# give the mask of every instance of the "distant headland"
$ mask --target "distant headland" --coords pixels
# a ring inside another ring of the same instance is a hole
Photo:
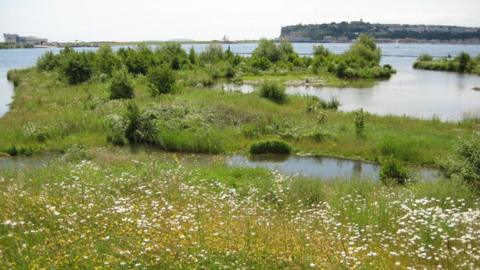
[[[463,44],[480,44],[480,27],[467,27],[439,25],[419,25],[397,24],[389,24],[371,23],[360,21],[318,24],[301,24],[282,27],[280,37],[295,42],[350,42],[354,40],[361,34],[367,34],[376,38],[377,42],[427,43],[440,43]]]

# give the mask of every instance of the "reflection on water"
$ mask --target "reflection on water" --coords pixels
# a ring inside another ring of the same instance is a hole
[[[371,113],[382,115],[408,116],[417,118],[430,119],[436,117],[444,121],[460,121],[467,117],[480,117],[480,92],[472,89],[480,85],[480,76],[447,72],[415,70],[411,67],[415,58],[399,57],[387,57],[382,61],[393,65],[398,71],[390,80],[380,81],[370,88],[345,87],[290,86],[286,87],[287,94],[293,94],[315,96],[328,100],[335,97],[341,104],[339,110],[349,112],[362,108]],[[215,88],[227,91],[236,91],[244,93],[252,93],[256,87],[249,85],[223,84]]]
[[[26,169],[33,168],[37,168],[46,166],[52,161],[53,157],[49,157],[42,156],[38,157],[14,158],[4,157],[0,157],[0,172],[3,171],[20,171]]]
[[[277,171],[283,174],[293,176],[302,176],[316,178],[324,180],[347,179],[356,179],[379,180],[380,166],[372,163],[331,157],[300,156],[278,155],[256,155],[248,157],[237,155],[228,156],[200,154],[167,153],[160,151],[149,149],[145,149],[149,154],[154,155],[161,154],[174,162],[178,162],[185,166],[197,166],[210,167],[215,164],[220,165],[224,164],[230,167],[264,168],[273,171]],[[39,156],[41,157],[19,158],[0,158],[0,175],[2,171],[20,171],[25,169],[42,167],[47,166],[54,160],[54,156]],[[438,170],[425,168],[413,169],[414,179],[425,181],[431,181],[439,178],[440,174]]]
[[[236,167],[265,168],[273,171],[277,171],[292,176],[303,176],[317,178],[325,180],[344,179],[364,179],[379,180],[380,166],[375,164],[366,162],[344,159],[330,157],[296,156],[268,155],[258,155],[250,157],[236,155],[227,158],[226,161],[227,166]],[[439,171],[432,169],[423,168],[413,170],[414,178],[426,181],[437,179],[440,175]]]

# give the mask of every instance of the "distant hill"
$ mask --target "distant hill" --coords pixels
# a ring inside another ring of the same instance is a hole
[[[347,22],[323,24],[312,24],[304,25],[302,24],[282,27],[280,38],[284,38],[291,41],[300,42],[318,41],[319,42],[348,42],[357,38],[360,34],[365,33],[375,37],[378,41],[391,42],[397,40],[404,42],[423,42],[446,43],[471,43],[480,44],[480,28],[453,26],[429,25],[412,25],[371,23],[360,21],[354,21],[349,23]]]

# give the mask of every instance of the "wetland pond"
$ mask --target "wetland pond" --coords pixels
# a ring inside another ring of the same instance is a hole
[[[290,176],[296,176],[312,178],[324,180],[347,179],[352,179],[379,180],[380,166],[376,164],[362,161],[322,156],[272,155],[256,155],[247,157],[240,155],[231,155],[221,156],[198,154],[177,154],[149,151],[153,155],[165,155],[166,159],[172,161],[178,160],[183,165],[187,166],[192,165],[196,167],[200,166],[209,167],[215,164],[223,164],[228,167],[233,167],[262,168]],[[25,169],[43,167],[55,161],[53,157],[41,157],[21,158],[0,158],[0,172],[6,170],[19,172]],[[431,181],[440,178],[441,174],[438,170],[427,168],[411,168],[413,179],[420,179],[423,181]]]

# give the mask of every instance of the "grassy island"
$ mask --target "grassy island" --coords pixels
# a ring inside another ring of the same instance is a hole
[[[480,75],[480,55],[475,58],[472,57],[468,54],[463,52],[454,58],[447,58],[435,59],[431,56],[427,54],[422,55],[418,58],[414,64],[414,68],[427,70],[446,71],[464,73],[468,73]]]

